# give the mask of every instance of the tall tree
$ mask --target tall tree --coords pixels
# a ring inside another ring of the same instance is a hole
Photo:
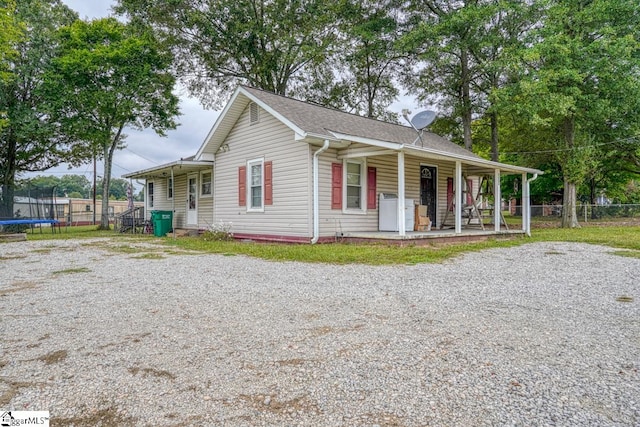
[[[45,170],[72,158],[74,154],[70,142],[51,122],[45,111],[47,100],[39,89],[43,80],[43,76],[53,57],[56,45],[55,36],[56,29],[77,19],[77,15],[58,0],[22,0],[16,3],[15,15],[11,17],[21,23],[25,29],[25,35],[15,45],[16,54],[4,59],[9,61],[8,78],[0,79],[0,111],[4,113],[5,125],[0,127],[0,217],[12,217],[15,181],[20,172]]]
[[[520,53],[519,79],[503,91],[502,101],[505,109],[516,117],[526,133],[528,139],[525,151],[537,151],[536,156],[544,153],[561,167],[564,181],[562,226],[567,227],[579,227],[576,211],[577,186],[584,182],[589,172],[596,169],[598,147],[623,146],[617,142],[638,134],[640,120],[640,42],[639,38],[640,18],[636,0],[605,0],[576,2],[572,0],[538,0],[533,6],[545,13],[537,29],[531,32],[530,45]],[[631,151],[637,153],[637,145]]]
[[[495,12],[495,6],[491,0],[466,0],[453,2],[445,0],[417,0],[412,3],[414,28],[402,39],[402,45],[418,57],[423,65],[416,75],[414,67],[410,68],[404,77],[404,84],[418,95],[419,100],[437,104],[451,117],[459,118],[462,130],[465,149],[472,150],[472,122],[479,103],[478,94],[472,90],[472,82],[479,76],[478,63],[472,53],[473,46],[478,43],[479,33],[484,29]]]
[[[322,64],[335,38],[331,3],[319,0],[120,0],[115,11],[129,17],[132,21],[152,26],[161,37],[174,49],[177,74],[184,85],[207,106],[220,107],[226,96],[240,83],[286,95],[304,81],[304,76],[313,68]]]
[[[23,28],[21,24],[17,19],[16,12],[16,4],[14,0],[0,0],[0,81],[12,78],[11,69],[11,63],[18,53],[15,47],[17,42],[23,37]]]
[[[102,186],[102,207],[100,228],[109,229],[108,207],[112,160],[115,150],[124,147],[125,127],[136,129],[152,128],[158,134],[164,136],[164,132],[177,126],[174,119],[178,114],[178,99],[172,92],[176,80],[167,70],[172,60],[171,55],[162,48],[150,31],[142,31],[139,27],[123,24],[112,18],[107,18],[88,22],[78,21],[60,31],[60,55],[54,60],[52,69],[47,73],[45,86],[49,94],[57,96],[50,106],[50,113],[63,130],[82,146],[87,154],[93,152],[102,158],[104,166]]]
[[[310,90],[304,90],[301,95],[318,103],[368,117],[397,121],[396,115],[388,111],[388,107],[399,95],[397,80],[401,65],[407,61],[407,55],[396,46],[396,40],[402,35],[402,24],[399,0],[369,0],[365,1],[343,0],[336,3],[336,10],[339,34],[333,56],[326,58],[328,67],[318,67],[316,75],[310,83]]]

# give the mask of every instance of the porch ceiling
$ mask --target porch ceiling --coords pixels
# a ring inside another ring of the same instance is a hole
[[[214,161],[202,161],[180,160],[178,161],[143,170],[124,175],[123,178],[128,179],[150,179],[167,178],[171,177],[172,168],[174,176],[200,171],[213,168]]]

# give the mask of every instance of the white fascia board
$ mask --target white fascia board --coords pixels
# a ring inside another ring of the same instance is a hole
[[[127,179],[144,177],[146,175],[150,175],[157,172],[175,167],[185,166],[204,167],[209,167],[213,166],[214,162],[212,161],[190,161],[180,160],[169,163],[138,171],[127,174],[122,176],[122,177]]]
[[[508,171],[521,173],[544,174],[540,170],[505,164],[487,160],[480,158],[468,156],[421,147],[420,148],[416,147],[404,146],[404,150],[408,152],[415,152],[432,154],[441,158],[453,160],[460,160],[467,164],[494,169],[499,169],[503,171]]]
[[[194,158],[200,158],[205,148],[221,124],[225,119],[231,107],[236,100],[240,92],[241,87],[238,87],[233,94],[216,120],[197,152]]]
[[[385,148],[393,150],[400,150],[405,145],[392,142],[378,140],[370,138],[355,136],[333,131],[328,131],[332,134],[337,138],[341,140],[345,140],[353,142],[361,143],[373,146]]]

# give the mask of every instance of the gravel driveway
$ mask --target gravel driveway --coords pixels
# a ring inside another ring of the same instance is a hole
[[[640,426],[640,259],[616,255],[611,248],[579,244],[540,243],[468,254],[445,263],[390,267],[317,265],[289,262],[270,262],[246,257],[177,253],[165,248],[118,240],[92,240],[0,243],[0,410],[50,410],[53,426],[263,426]]]

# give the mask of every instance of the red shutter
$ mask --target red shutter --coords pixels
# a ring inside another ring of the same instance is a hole
[[[265,187],[264,204],[267,205],[273,205],[273,192],[272,169],[272,161],[264,162],[264,189]]]
[[[471,179],[467,179],[467,199],[466,204],[469,205],[473,205],[474,203],[473,190],[473,182]]]
[[[377,195],[376,168],[372,167],[368,167],[367,182],[367,209],[376,209],[377,205]]]
[[[342,209],[342,180],[343,172],[342,174],[343,165],[340,163],[332,163],[332,182],[331,205],[331,209]]]
[[[238,194],[239,206],[246,206],[246,166],[241,166],[238,170]]]
[[[449,211],[453,211],[454,188],[453,182],[453,178],[449,177],[448,179],[447,177],[447,206]]]

